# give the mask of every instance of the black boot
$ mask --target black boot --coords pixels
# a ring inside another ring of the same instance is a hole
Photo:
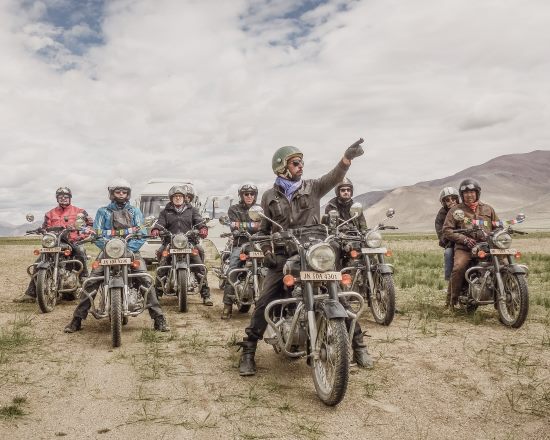
[[[77,331],[81,330],[81,323],[82,319],[79,317],[73,317],[72,321],[64,328],[64,332],[67,333],[73,333]]]
[[[367,349],[367,347],[363,340],[363,333],[355,334],[352,341],[353,358],[359,367],[366,368],[373,368],[374,363]]]
[[[250,341],[247,339],[243,339],[243,341],[238,344],[242,349],[242,354],[239,363],[239,374],[242,376],[248,376],[255,375],[256,371],[256,365],[254,357],[256,352],[257,342],[256,340]]]
[[[210,294],[210,290],[208,286],[207,285],[203,285],[203,286],[201,289],[201,293],[200,293],[203,300],[203,304],[207,306],[213,306],[213,302],[211,299]]]
[[[162,332],[166,332],[171,330],[167,324],[165,317],[161,315],[154,318],[154,330]]]

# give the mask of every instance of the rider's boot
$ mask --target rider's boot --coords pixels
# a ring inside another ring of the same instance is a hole
[[[208,286],[207,285],[203,285],[200,293],[203,300],[203,304],[207,306],[213,306],[213,302],[210,295],[210,290]]]
[[[154,317],[154,330],[162,332],[165,332],[170,331],[170,327],[167,324],[165,317],[162,315]]]
[[[239,363],[239,374],[242,376],[248,376],[255,375],[256,371],[256,364],[254,359],[257,345],[257,340],[249,340],[245,337],[242,342],[238,343],[238,344],[242,350],[242,354]]]
[[[36,302],[36,295],[35,284],[33,280],[32,279],[24,294],[14,299],[13,302],[18,303],[32,303]]]
[[[233,308],[232,304],[224,304],[224,308],[221,315],[221,319],[227,320],[231,319],[232,315],[232,308]]]
[[[73,333],[77,331],[81,330],[81,323],[82,319],[79,317],[73,317],[72,321],[64,328],[64,332],[67,333]]]
[[[373,368],[374,362],[367,349],[367,346],[364,342],[362,333],[358,333],[358,334],[354,336],[352,340],[353,358],[359,367],[366,368]]]

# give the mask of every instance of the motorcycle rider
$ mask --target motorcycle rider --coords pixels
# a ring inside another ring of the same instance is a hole
[[[51,227],[74,227],[75,221],[81,215],[85,220],[87,226],[91,226],[93,222],[91,218],[85,210],[71,204],[72,196],[72,192],[70,188],[65,186],[57,189],[55,194],[58,206],[52,209],[45,214],[43,224],[39,230],[44,230]],[[70,233],[68,243],[71,247],[75,259],[79,260],[83,264],[83,269],[79,276],[81,281],[88,276],[87,259],[83,246],[75,245],[72,243],[79,238],[79,234],[76,230]],[[14,302],[34,302],[36,299],[36,289],[34,276],[32,276],[28,286],[22,297],[15,299]]]
[[[185,184],[183,185],[175,185],[170,189],[168,194],[170,201],[160,213],[156,223],[169,231],[173,234],[180,233],[185,233],[191,230],[196,226],[200,226],[198,230],[198,236],[203,239],[207,237],[208,233],[208,229],[197,208],[193,207],[191,203],[195,195],[193,187]],[[191,267],[192,271],[204,278],[204,282],[200,292],[204,305],[211,306],[213,305],[210,295],[210,291],[204,267]],[[191,264],[204,264],[204,249],[200,246],[198,238],[191,236],[190,240],[199,251],[199,256],[191,255],[190,258]],[[165,240],[157,252],[157,257],[161,255],[164,250],[170,243],[169,237],[165,237]],[[159,266],[170,265],[171,256],[159,258]],[[153,227],[151,231],[151,235],[156,236],[160,236],[160,228]],[[158,277],[155,281],[158,290],[160,282]]]
[[[339,163],[329,172],[318,179],[302,180],[304,164],[302,152],[298,148],[291,146],[280,147],[275,153],[272,159],[272,168],[277,177],[273,187],[263,194],[261,205],[267,217],[271,218],[285,228],[293,228],[320,223],[320,199],[344,177],[353,159],[363,154],[361,145],[363,138],[348,147]],[[245,331],[247,335],[240,344],[243,350],[239,364],[239,372],[242,377],[256,374],[255,354],[258,340],[262,338],[267,326],[264,314],[265,307],[272,301],[280,298],[284,295],[283,268],[288,256],[285,250],[276,248],[273,253],[269,244],[263,247],[264,257],[263,263],[268,269],[264,282],[261,296],[257,302],[249,325]],[[356,323],[352,344],[355,359],[359,366],[372,366],[372,361],[367,350],[359,324]],[[262,219],[259,233],[268,235],[279,230],[271,222]]]
[[[345,221],[351,218],[352,216],[350,212],[351,205],[354,203],[353,198],[353,185],[350,179],[344,176],[344,179],[336,185],[335,190],[336,197],[335,197],[328,202],[325,208],[325,214],[328,214],[332,210],[337,210],[339,218]],[[358,229],[363,232],[367,230],[367,225],[365,217],[362,212],[353,222],[357,225]]]
[[[435,231],[436,231],[440,247],[444,248],[444,276],[446,281],[449,281],[453,267],[454,255],[454,242],[444,238],[442,232],[443,224],[449,209],[456,205],[460,202],[459,193],[457,189],[453,187],[445,187],[440,191],[439,200],[442,206],[438,212],[435,219]],[[448,306],[450,302],[450,292],[447,288],[447,296],[446,305]]]
[[[472,236],[454,232],[455,229],[461,229],[472,224],[472,220],[483,220],[482,228],[488,232],[494,229],[493,222],[500,220],[491,206],[480,201],[481,186],[475,179],[467,178],[462,181],[459,186],[459,195],[462,202],[450,208],[445,218],[442,230],[443,238],[453,242],[455,247],[454,256],[454,262],[451,274],[449,287],[450,297],[450,306],[453,307],[458,304],[458,299],[460,295],[464,280],[465,273],[472,258],[471,250],[482,237],[480,236]],[[454,212],[459,209],[464,212],[465,220],[460,222],[453,217]]]
[[[133,231],[139,231],[143,234],[146,234],[143,215],[140,209],[131,205],[129,201],[131,196],[131,186],[125,179],[117,178],[108,186],[108,192],[111,202],[97,211],[93,225],[94,231],[101,237],[108,237],[115,231],[122,231],[127,235]],[[147,294],[147,306],[150,316],[154,321],[154,329],[161,332],[169,331],[163,312],[158,302],[157,296],[153,294]],[[81,330],[81,321],[86,318],[91,305],[90,299],[82,294],[83,298],[74,312],[72,320],[63,330],[67,333],[72,333]],[[130,265],[130,271],[134,273],[147,272],[145,261],[139,255],[139,250],[145,242],[144,238],[133,237],[128,242],[128,249],[134,253],[135,259],[140,261],[139,269],[134,269]],[[101,281],[90,282],[85,288],[87,293],[94,299]],[[101,259],[106,240],[101,238],[95,241],[96,246],[102,250],[96,259]],[[103,265],[92,271],[91,276],[103,276]],[[146,288],[150,288],[149,282],[142,282]]]
[[[230,222],[230,229],[234,236],[232,252],[231,253],[227,273],[238,267],[240,262],[239,258],[241,246],[250,240],[247,237],[239,234],[244,231],[252,234],[258,231],[260,224],[259,222],[253,222],[248,215],[249,208],[256,203],[258,192],[258,188],[254,185],[250,183],[245,183],[238,189],[239,203],[230,206],[228,210],[228,215]],[[224,287],[224,295],[223,299],[224,307],[221,318],[224,319],[230,319],[232,314],[234,287],[227,281]]]

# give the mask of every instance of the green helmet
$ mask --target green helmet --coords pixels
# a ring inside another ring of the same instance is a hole
[[[285,171],[287,162],[290,157],[298,156],[303,160],[303,153],[297,148],[293,146],[283,146],[278,149],[274,154],[272,160],[272,167],[273,171],[276,175],[283,174]]]

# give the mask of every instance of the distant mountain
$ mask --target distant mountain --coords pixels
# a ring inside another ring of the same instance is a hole
[[[482,187],[481,200],[493,206],[501,219],[513,219],[518,212],[526,213],[524,228],[550,229],[550,151],[537,150],[529,153],[505,155],[497,157],[483,164],[468,168],[448,177],[396,188],[392,190],[367,192],[353,198],[358,201],[366,201],[363,205],[366,209],[367,222],[372,225],[382,219],[387,208],[391,207],[396,210],[396,215],[390,224],[398,225],[401,231],[432,231],[435,216],[440,207],[438,196],[441,189],[446,186],[458,187],[460,181],[468,177],[476,178]]]

